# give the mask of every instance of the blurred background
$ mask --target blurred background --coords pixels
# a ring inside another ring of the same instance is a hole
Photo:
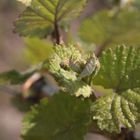
[[[8,69],[10,67],[14,68],[17,64],[19,69],[20,69],[24,68],[22,61],[25,59],[21,59],[21,51],[24,45],[23,44],[22,38],[15,34],[13,34],[13,27],[14,29],[13,23],[17,18],[20,12],[21,11],[25,8],[22,7],[22,5],[18,5],[18,3],[14,0],[1,0],[0,3],[0,40],[1,44],[0,51],[0,57],[1,57],[0,61],[1,71]]]
[[[17,2],[14,0],[0,0],[0,72],[6,71],[12,68],[12,69],[15,68],[21,70],[25,68],[26,66],[25,62],[24,64],[24,59],[21,52],[24,46],[23,44],[23,40],[18,36],[19,35],[13,34],[13,21],[17,18],[19,13],[22,9],[21,5],[17,5]],[[23,116],[23,114],[14,107],[13,106],[11,102],[11,97],[13,97],[13,95],[7,94],[7,91],[0,90],[0,95],[0,140],[20,140],[20,134],[21,124]]]
[[[140,17],[139,12],[140,0],[127,0],[122,0],[121,6],[119,3],[119,8],[117,8],[119,0],[89,0],[89,2],[85,8],[85,9],[81,16],[73,22],[70,29],[71,33],[68,36],[67,40],[73,42],[79,40],[80,44],[84,44],[85,48],[84,49],[88,51],[91,50],[96,50],[105,44],[105,45],[110,47],[114,44],[121,44],[125,43],[129,45],[134,45],[132,44],[140,45]],[[0,72],[6,71],[11,69],[15,69],[20,71],[24,71],[32,65],[44,60],[46,56],[50,55],[51,49],[49,42],[46,47],[45,43],[39,40],[35,39],[24,39],[18,36],[18,34],[13,33],[14,26],[13,23],[18,17],[19,15],[25,8],[23,5],[15,0],[0,0]],[[6,88],[0,88],[0,140],[21,140],[20,133],[24,112],[19,110],[19,108],[15,107],[12,101],[13,95],[13,91]],[[126,6],[127,7],[123,15],[118,18],[114,18],[111,22],[105,19],[110,18],[105,14],[105,8],[110,9],[114,7],[114,11],[110,12],[110,16],[114,15],[118,9]],[[136,7],[136,12],[128,13]],[[96,20],[91,21],[94,16],[96,17]],[[42,50],[37,46],[42,45]],[[95,139],[99,139],[99,136],[95,138]],[[86,21],[83,20],[87,17]],[[93,137],[90,134],[89,137]],[[100,139],[103,140],[103,138]]]

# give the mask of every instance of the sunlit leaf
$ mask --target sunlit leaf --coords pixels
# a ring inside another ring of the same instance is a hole
[[[60,45],[59,44],[56,48],[54,55],[51,57],[49,65],[49,69],[52,74],[55,78],[61,87],[63,87],[67,92],[76,96],[77,97],[81,96],[85,97],[85,98],[90,96],[92,93],[92,89],[88,84],[81,80],[80,82],[79,78],[79,74],[80,74],[82,70],[81,65],[85,65],[86,62],[84,58],[78,49],[73,45],[69,45],[68,47]]]
[[[113,93],[109,95],[102,97],[95,102],[91,107],[91,108],[93,115],[93,120],[97,122],[98,127],[102,130],[112,133],[112,132],[119,133],[121,132],[121,128],[134,128],[137,122],[138,123],[140,120],[140,89],[135,89],[133,90],[128,90],[119,94],[117,93]]]
[[[25,41],[27,47],[23,50],[25,50],[24,53],[24,54],[27,59],[28,63],[35,64],[37,64],[49,58],[53,52],[53,46],[50,42],[46,42],[37,38],[26,38]]]
[[[98,74],[95,78],[94,80],[94,84],[101,85],[106,88],[110,88],[114,89],[118,91],[121,91],[129,89],[138,88],[140,87],[140,48],[138,47],[131,47],[123,45],[124,46],[119,46],[108,50],[104,52],[100,59],[101,67],[101,68]]]
[[[54,30],[54,24],[56,23],[60,25],[65,21],[70,20],[78,16],[86,2],[86,0],[45,0],[32,0],[32,2],[30,6],[22,13],[17,21],[16,20],[15,27],[15,31],[19,33],[20,35],[25,36],[36,36],[42,38],[46,37],[51,34]]]
[[[101,85],[106,88],[111,89],[113,89],[111,94],[100,98],[95,102],[93,102],[93,107],[92,105],[91,109],[93,113],[93,118],[97,123],[98,127],[102,130],[103,130],[107,131],[111,133],[114,132],[119,133],[121,132],[121,128],[134,128],[136,123],[140,121],[140,114],[139,116],[140,110],[140,57],[140,48],[138,47],[131,47],[127,46],[127,47],[123,45],[124,46],[119,46],[115,48],[108,49],[108,50],[104,52],[100,59],[101,67],[101,68],[97,76],[94,80],[94,84]]]

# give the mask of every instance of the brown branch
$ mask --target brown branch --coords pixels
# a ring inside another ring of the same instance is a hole
[[[90,127],[89,130],[90,133],[101,135],[110,140],[118,140],[114,138],[117,136],[116,135],[107,133],[103,131],[102,131],[98,128],[96,124],[93,123]]]
[[[116,140],[136,140],[134,137],[134,131],[129,129],[124,128],[120,131],[122,132],[117,136]]]
[[[90,127],[89,130],[89,132],[96,134],[102,135],[103,136],[111,140],[136,140],[134,137],[134,131],[133,131],[129,129],[123,128],[121,129],[121,133],[120,134],[110,133],[104,132],[99,129],[96,124],[93,123]]]
[[[57,16],[58,14],[59,2],[58,4],[55,11],[54,24],[54,30],[52,34],[52,39],[55,45],[58,44],[60,44],[60,33],[59,29]]]
[[[107,45],[111,43],[111,40],[106,40],[103,44],[98,47],[97,48],[95,51],[95,55],[98,57],[100,57],[103,51],[106,49]]]
[[[58,21],[55,21],[54,26],[55,39],[55,43],[58,44],[60,44],[60,35],[59,28],[57,22]]]

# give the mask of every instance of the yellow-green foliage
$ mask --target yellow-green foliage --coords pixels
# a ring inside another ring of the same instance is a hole
[[[25,47],[24,52],[24,54],[28,62],[29,63],[33,64],[37,64],[49,58],[53,52],[53,44],[47,41],[38,39],[39,38],[25,38],[26,49]]]
[[[135,10],[129,10],[123,9],[117,14],[116,12],[116,14],[112,11],[104,10],[100,11],[91,17],[90,17],[83,22],[81,26],[79,31],[79,35],[81,39],[88,43],[94,43],[98,46],[106,44],[108,46],[112,46],[125,43],[125,44],[129,45],[140,44],[139,37],[140,39],[140,33],[139,35],[140,29],[140,18],[139,11]]]
[[[68,47],[67,47],[63,45],[57,45],[55,51],[54,55],[50,58],[49,69],[50,71],[54,76],[59,83],[60,86],[64,87],[66,92],[76,95],[77,97],[80,96],[88,97],[91,95],[92,91],[91,87],[88,84],[81,80],[79,80],[79,76],[83,69],[82,66],[84,66],[86,64],[86,60],[84,57],[76,47],[77,46],[72,45],[68,45]]]
[[[95,78],[94,80],[94,84],[99,85],[101,85],[106,88],[110,88],[114,89],[118,91],[121,91],[129,89],[138,88],[140,85],[140,47],[133,47],[122,45],[123,46],[118,46],[114,48],[111,48],[104,52],[100,59],[101,67],[101,68],[98,74]]]
[[[136,123],[140,121],[140,114],[139,116],[140,110],[140,48],[138,47],[127,47],[123,45],[124,46],[119,46],[115,48],[111,48],[104,52],[100,59],[101,67],[101,68],[97,76],[94,80],[94,84],[101,85],[106,88],[113,88],[112,93],[100,98],[91,106],[91,110],[93,114],[93,120],[97,122],[98,127],[102,130],[104,130],[112,133],[113,132],[120,133],[122,127],[125,128],[134,128]]]
[[[31,5],[27,7],[25,11],[21,14],[19,18],[15,23],[15,31],[19,33],[22,36],[27,36],[31,37],[36,36],[42,38],[44,38],[51,34],[54,30],[54,23],[56,23],[60,25],[64,22],[68,21],[78,16],[79,14],[86,2],[86,0],[45,0],[32,0]]]

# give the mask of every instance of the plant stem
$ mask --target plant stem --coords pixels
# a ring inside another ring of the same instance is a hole
[[[121,129],[121,133],[120,134],[108,133],[104,132],[99,129],[98,128],[95,124],[92,124],[89,129],[89,132],[101,135],[109,139],[110,140],[136,140],[134,137],[134,131],[130,130],[125,128]]]
[[[112,40],[106,40],[103,44],[98,47],[97,48],[95,52],[95,55],[98,57],[100,57],[102,53],[106,48],[107,46],[111,41]]]
[[[58,44],[59,46],[60,42],[60,35],[58,23],[58,19],[57,16],[58,18],[58,13],[59,3],[58,3],[55,11],[54,24],[54,31],[52,35],[52,38],[55,45]]]
[[[55,42],[56,44],[60,44],[60,36],[58,24],[56,20],[55,19],[54,28],[54,36]]]
[[[122,132],[113,138],[112,136],[112,140],[136,140],[134,137],[134,131],[124,128],[120,131]]]

